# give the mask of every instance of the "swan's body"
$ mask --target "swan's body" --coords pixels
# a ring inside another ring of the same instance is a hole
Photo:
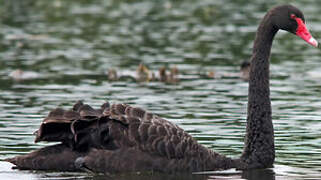
[[[187,133],[176,125],[141,109],[122,104],[117,104],[110,106],[107,102],[99,110],[94,110],[90,106],[77,103],[72,110],[66,111],[59,109],[52,111],[42,124],[36,134],[36,141],[50,141],[61,142],[61,144],[46,147],[22,156],[18,156],[6,160],[15,164],[17,169],[31,169],[77,171],[83,168],[98,172],[158,171],[163,172],[183,172],[226,169],[233,167],[243,169],[272,167],[275,158],[273,125],[271,118],[271,106],[269,94],[269,57],[274,35],[281,29],[294,33],[316,47],[317,43],[312,37],[305,27],[303,14],[295,7],[288,5],[276,7],[269,11],[263,19],[258,29],[251,60],[251,67],[249,85],[249,93],[247,126],[244,151],[240,158],[234,160],[219,154],[199,144]]]
[[[71,111],[66,111],[59,109],[52,111],[42,124],[36,134],[36,142],[41,141],[61,141],[62,144],[47,147],[26,155],[17,157],[9,160],[15,164],[19,164],[18,168],[24,169],[63,170],[77,170],[77,166],[79,167],[84,166],[94,171],[103,172],[107,171],[109,172],[154,170],[166,172],[187,171],[195,171],[232,168],[234,163],[231,159],[220,155],[210,150],[199,144],[187,133],[176,125],[157,116],[147,112],[141,109],[122,104],[115,104],[110,107],[108,103],[104,104],[101,109],[95,110],[89,106],[78,102]],[[63,159],[56,159],[58,155]]]

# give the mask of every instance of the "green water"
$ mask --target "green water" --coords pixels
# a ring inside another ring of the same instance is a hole
[[[197,1],[191,0],[164,1],[148,0],[117,0],[103,1],[53,0],[49,1],[37,0],[0,0],[0,159],[27,153],[48,144],[45,143],[35,144],[33,133],[50,110],[57,106],[68,108],[75,102],[80,99],[93,106],[98,106],[106,100],[113,102],[123,102],[144,108],[178,124],[206,146],[230,157],[237,157],[242,153],[245,125],[248,83],[237,78],[204,78],[207,72],[214,71],[218,74],[239,73],[239,63],[250,58],[252,43],[259,20],[269,8],[277,4],[276,1],[262,1],[226,0],[222,1],[202,0]],[[263,179],[321,179],[321,173],[321,72],[320,49],[313,48],[291,34],[280,32],[275,39],[272,50],[271,63],[271,92],[276,151],[275,167],[265,171],[240,172],[233,170],[225,172],[210,172],[206,175],[175,175],[168,176],[163,174],[143,175],[134,174],[117,176],[114,179],[204,179],[226,178]],[[155,72],[163,66],[179,68],[181,81],[176,84],[166,84],[159,82],[138,83],[130,80],[108,82],[107,69],[114,68],[121,74],[135,75],[136,68],[142,62]],[[11,164],[0,161],[0,179],[69,179],[73,178],[88,179],[105,179],[106,177],[84,173],[75,173],[11,170]],[[313,0],[306,0],[294,3],[304,12],[307,25],[315,38],[319,40],[321,29],[321,20],[318,15],[321,10],[321,1]],[[29,73],[25,80],[15,81],[8,75],[17,68]],[[278,1],[284,3],[293,1]]]

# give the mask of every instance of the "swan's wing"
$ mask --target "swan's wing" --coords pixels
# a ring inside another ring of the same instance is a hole
[[[39,128],[35,133],[36,137],[35,142],[43,141],[54,142],[64,142],[69,144],[73,141],[74,137],[74,133],[72,127],[72,123],[79,121],[84,121],[88,122],[96,120],[100,118],[102,114],[102,108],[108,107],[107,103],[104,104],[101,109],[94,109],[88,105],[84,104],[80,101],[78,101],[71,110],[64,110],[60,108],[57,108],[51,111],[48,116],[44,119]]]
[[[199,144],[187,133],[176,125],[154,114],[148,112],[140,108],[133,107],[125,104],[113,104],[110,108],[103,112],[103,116],[100,120],[99,126],[104,132],[99,137],[105,139],[100,143],[104,148],[90,148],[87,154],[77,159],[77,166],[87,168],[93,171],[104,172],[116,172],[144,170],[155,170],[164,172],[187,171],[216,170],[221,169],[225,169],[232,166],[232,160],[210,150]],[[93,137],[87,144],[94,141]]]
[[[44,120],[36,134],[36,142],[41,141],[54,141],[69,144],[74,150],[85,151],[91,148],[105,149],[112,150],[122,148],[137,147],[142,151],[163,156],[169,158],[184,158],[185,152],[191,153],[193,148],[195,151],[198,147],[197,142],[187,133],[176,125],[154,114],[148,112],[142,109],[125,104],[114,104],[110,106],[108,103],[103,104],[100,109],[95,109],[81,102],[77,102],[72,109],[67,111],[60,109],[56,109],[50,112],[48,116]]]
[[[73,137],[72,136],[69,129],[70,129],[70,125],[73,120],[73,119],[78,118],[76,114],[71,111],[66,111],[62,109],[58,108],[50,112],[48,116],[44,119],[39,128],[35,133],[36,137],[34,142],[45,141],[65,141],[66,139],[70,139]]]
[[[134,146],[138,148],[142,151],[152,153],[150,154],[155,154],[169,158],[183,158],[186,153],[191,153],[197,151],[199,145],[191,136],[178,126],[156,115],[139,108],[123,104],[113,104],[108,112],[102,113],[115,121],[109,121],[109,133],[110,139],[112,139],[115,145],[120,148],[128,146],[130,147]]]

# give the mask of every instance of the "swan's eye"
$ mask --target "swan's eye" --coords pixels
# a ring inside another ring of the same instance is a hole
[[[297,18],[295,14],[292,14],[290,15],[291,19],[296,19]]]

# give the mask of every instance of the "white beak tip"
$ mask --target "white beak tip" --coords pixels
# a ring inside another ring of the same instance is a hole
[[[315,47],[318,47],[318,43],[317,40],[312,37],[309,39],[309,44],[310,44]]]

